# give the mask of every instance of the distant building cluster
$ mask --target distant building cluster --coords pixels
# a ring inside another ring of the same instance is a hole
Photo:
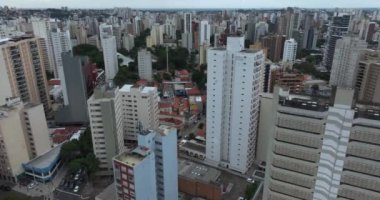
[[[64,194],[85,198],[82,185],[94,178],[113,182],[94,199],[117,200],[238,199],[293,200],[299,199],[314,200],[340,199],[377,200],[380,196],[380,10],[351,9],[306,9],[296,8],[256,10],[222,10],[182,11],[138,10],[127,8],[116,8],[105,10],[87,10],[63,8],[48,10],[25,10],[0,6],[0,180],[21,185],[13,189],[31,195],[30,188],[46,186],[48,182],[55,183],[59,173],[70,169],[52,195],[57,195],[63,187],[71,189]],[[87,158],[93,158],[97,166],[93,168],[88,167]],[[61,152],[73,149],[73,153],[64,160]],[[24,192],[21,186],[25,180],[33,181]],[[78,154],[92,147],[83,159]],[[75,159],[80,163],[80,167],[68,163]],[[82,145],[76,152],[74,145]],[[82,178],[91,173],[91,178]]]

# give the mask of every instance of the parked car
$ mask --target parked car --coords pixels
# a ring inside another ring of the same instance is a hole
[[[0,190],[7,191],[11,191],[11,187],[9,186],[4,185],[0,185]]]
[[[78,192],[79,190],[79,186],[77,186],[79,185],[75,186],[73,192]]]
[[[27,186],[29,188],[27,189],[32,189],[38,185],[38,182],[34,181],[32,182]]]
[[[247,180],[246,178],[247,182],[251,183],[255,183],[255,181],[251,178],[247,178]]]

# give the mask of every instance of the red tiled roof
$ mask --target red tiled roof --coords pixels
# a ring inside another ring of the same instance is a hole
[[[65,128],[53,130],[55,131],[52,133],[52,137],[53,143],[58,144],[59,144],[65,141],[70,139],[73,134],[79,130],[79,128],[75,127],[67,127]]]
[[[48,84],[51,85],[60,85],[60,80],[58,79],[52,79],[48,81]]]
[[[137,81],[136,84],[140,86],[143,86],[147,85],[148,81],[143,79],[141,79]]]
[[[189,72],[185,69],[177,71],[178,74],[181,75],[189,75]]]
[[[201,94],[200,90],[196,87],[195,87],[191,88],[191,89],[186,91],[188,96],[197,96]]]

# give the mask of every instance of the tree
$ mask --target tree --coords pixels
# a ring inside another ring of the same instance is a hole
[[[98,159],[97,159],[93,153],[88,154],[85,158],[83,158],[82,162],[85,167],[87,171],[88,175],[94,174],[99,168],[99,163],[100,163]]]
[[[160,82],[158,83],[162,82],[162,79],[160,74],[158,73],[157,73],[153,75],[153,79],[158,82]]]
[[[78,159],[71,160],[69,163],[68,167],[70,172],[75,172],[82,168],[83,166],[83,159],[81,158],[76,158]]]
[[[189,140],[194,140],[195,138],[196,137],[194,133],[190,133],[188,137]]]
[[[192,75],[192,81],[196,83],[199,89],[203,90],[205,89],[205,85],[207,81],[207,76],[204,72],[197,70],[193,70]]]
[[[60,152],[60,156],[62,160],[71,160],[77,156],[80,155],[80,149],[79,142],[76,140],[71,140],[73,141],[66,142],[66,143],[62,145]]]
[[[168,73],[164,73],[163,75],[163,79],[169,81],[173,80],[172,79],[171,75]]]
[[[121,87],[122,86],[127,83],[134,84],[139,78],[138,74],[129,70],[129,67],[121,67],[118,72],[114,78],[114,80],[113,80],[116,85]]]
[[[245,192],[245,198],[248,199],[252,199],[255,193],[257,188],[257,184],[256,183],[252,183],[252,184],[247,185]]]
[[[96,65],[100,68],[104,69],[104,65],[103,54],[98,50],[96,46],[88,44],[81,44],[74,47],[73,50],[74,55],[87,56],[88,56],[91,62],[96,63]]]

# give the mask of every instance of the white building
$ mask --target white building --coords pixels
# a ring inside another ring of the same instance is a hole
[[[123,36],[123,47],[128,51],[129,51],[135,46],[134,41],[134,36],[130,34],[127,34]]]
[[[116,75],[119,69],[118,68],[118,63],[116,45],[116,41],[115,36],[108,36],[108,35],[101,38],[101,43],[103,51],[103,53],[105,68],[106,81],[111,81]]]
[[[184,33],[192,33],[192,14],[190,13],[184,13]]]
[[[297,42],[292,38],[290,39],[285,41],[283,55],[283,63],[291,64],[291,65],[295,62],[296,58],[297,48]]]
[[[155,161],[155,157],[154,152],[150,149],[143,146],[139,146],[131,151],[127,151],[120,154],[114,157],[113,162],[116,198],[118,200],[141,200],[139,199],[153,200],[157,199],[156,174]]]
[[[209,49],[207,55],[208,69],[207,76],[207,98],[209,103],[207,105],[207,121],[206,154],[207,160],[212,163],[221,165],[243,173],[250,167],[254,159],[256,144],[256,133],[258,118],[260,84],[264,58],[262,50],[244,50],[244,37],[227,37],[227,49],[221,48],[217,48]]]
[[[187,48],[189,51],[193,48],[193,44],[192,33],[182,33],[181,38],[181,45],[183,48]]]
[[[131,199],[178,200],[178,171],[177,148],[177,129],[165,126],[161,126],[155,131],[141,131],[138,137],[138,147],[131,151],[122,153],[114,158],[114,171],[115,187],[117,199],[123,200],[126,199],[131,200]]]
[[[45,70],[49,70],[52,73],[54,73],[55,66],[52,43],[50,35],[50,31],[52,27],[52,24],[46,19],[32,19],[33,35],[36,37],[44,38],[46,43],[47,52],[49,64],[50,68]]]
[[[0,105],[0,145],[1,143],[0,153],[2,160],[0,163],[0,180],[15,182],[17,181],[17,176],[24,172],[22,165],[30,160],[47,152],[51,149],[52,144],[50,140],[47,124],[42,104],[37,105],[33,104],[25,104],[18,98],[11,98],[7,100],[7,105]]]
[[[208,22],[209,21],[201,21],[200,24],[200,29],[199,46],[204,45],[202,44],[210,45],[210,34],[211,30],[210,25]]]
[[[127,144],[136,142],[139,130],[157,130],[159,123],[158,113],[159,114],[158,104],[159,100],[158,92],[156,87],[142,87],[131,85],[124,85],[119,91],[116,98],[120,107],[124,111],[122,114],[122,118],[124,137],[124,143]]]
[[[93,146],[94,154],[99,161],[100,162],[99,167],[98,175],[112,175],[113,171],[113,167],[112,160],[114,156],[115,156],[124,150],[123,131],[122,123],[121,119],[122,113],[122,109],[120,109],[120,102],[115,99],[117,95],[118,89],[117,89],[104,86],[100,88],[96,88],[93,95],[89,98],[87,102],[91,129]]]
[[[50,33],[55,64],[54,67],[54,76],[58,78],[60,81],[62,88],[63,95],[64,105],[68,105],[69,104],[67,94],[66,84],[65,80],[65,76],[63,71],[62,54],[63,52],[67,52],[72,51],[72,48],[70,38],[70,33],[67,29],[67,31],[61,31],[58,29],[53,29]]]
[[[150,34],[151,38],[152,46],[156,46],[160,45],[164,43],[163,40],[164,26],[160,26],[160,24],[158,23],[156,23],[152,26]]]
[[[150,52],[145,49],[142,49],[138,51],[138,71],[140,79],[149,80],[147,81],[152,81],[153,72],[152,71],[152,57]]]
[[[329,84],[332,86],[336,86],[348,88],[354,88],[355,86],[356,79],[360,55],[363,50],[367,48],[367,42],[356,37],[344,37],[338,40],[337,39],[335,50],[333,62],[331,70],[330,80]]]
[[[158,200],[177,199],[178,195],[178,174],[177,145],[177,130],[168,126],[162,125],[155,131],[141,131],[138,137],[138,145],[147,147],[154,151],[155,155],[156,163],[156,172],[157,194]]]

